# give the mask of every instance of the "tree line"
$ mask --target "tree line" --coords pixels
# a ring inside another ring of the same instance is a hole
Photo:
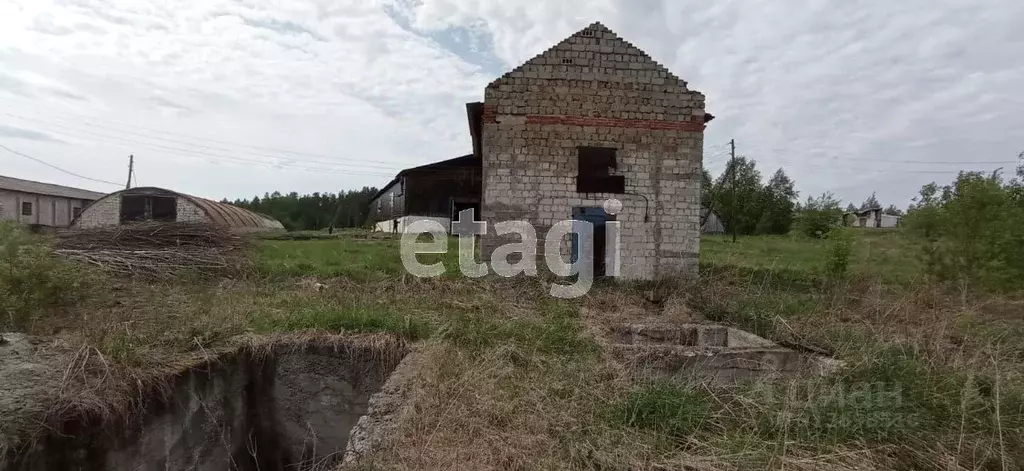
[[[766,180],[757,168],[756,161],[748,157],[740,156],[731,161],[716,179],[706,169],[702,170],[701,204],[703,209],[701,223],[702,227],[712,212],[721,220],[727,232],[735,232],[740,235],[769,234],[788,234],[799,220],[800,231],[812,236],[821,237],[828,232],[828,228],[841,223],[844,211],[840,200],[830,193],[800,201],[793,181],[781,167]],[[902,216],[905,212],[894,205],[883,206],[873,193],[858,206],[849,202],[844,212],[872,209],[882,209],[882,213]]]
[[[783,234],[788,233],[793,223],[797,194],[794,183],[781,168],[775,172],[769,180],[763,183],[761,172],[757,170],[755,161],[746,157],[737,157],[734,161],[730,161],[726,168],[715,180],[705,168],[702,172],[702,187],[701,202],[703,207],[712,211],[719,217],[727,231],[745,235],[756,234]],[[705,211],[704,220],[710,215],[710,211]]]
[[[271,193],[265,193],[263,197],[255,196],[251,199],[221,200],[225,202],[276,218],[289,230],[318,230],[330,227],[342,228],[347,227],[362,227],[368,222],[371,197],[379,191],[373,187],[364,187],[359,190],[351,190],[334,193],[315,193],[299,195],[296,191],[284,194],[278,191]]]
[[[701,204],[704,209],[701,216],[702,227],[712,212],[717,215],[728,233],[734,230],[741,235],[790,233],[798,218],[808,235],[824,234],[828,226],[841,220],[843,209],[840,201],[830,194],[800,202],[793,180],[780,168],[765,181],[754,159],[740,156],[728,163],[725,170],[715,179],[705,168],[702,172]],[[317,230],[331,227],[363,227],[368,223],[371,198],[378,190],[372,186],[360,189],[329,193],[299,194],[295,191],[286,194],[276,191],[249,199],[221,200],[228,203],[271,216],[279,220],[289,230]],[[851,203],[846,208],[846,212],[883,207],[874,193],[857,207]],[[892,205],[882,209],[885,214],[904,215],[903,211]]]
[[[859,207],[854,205],[853,203],[849,203],[846,208],[846,212],[853,212],[871,209],[882,209],[883,214],[899,216],[903,216],[905,214],[903,210],[900,209],[896,206],[891,204],[883,208],[881,203],[877,199],[876,194],[872,192],[872,195],[865,200]]]

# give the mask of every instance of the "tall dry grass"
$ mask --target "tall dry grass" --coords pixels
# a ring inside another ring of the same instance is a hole
[[[580,301],[556,301],[547,296],[543,279],[422,280],[388,273],[378,264],[367,263],[358,276],[335,276],[353,268],[323,271],[321,276],[297,277],[278,270],[273,277],[202,283],[150,284],[124,281],[58,317],[33,322],[32,334],[53,335],[74,354],[61,374],[78,387],[79,406],[109,415],[111,392],[137,398],[151,381],[228,348],[240,339],[283,332],[389,332],[425,345],[392,445],[359,465],[389,469],[869,469],[1016,469],[1024,459],[1024,386],[1021,379],[1024,338],[1020,300],[1008,297],[964,297],[924,283],[893,284],[857,275],[841,282],[823,283],[815,273],[786,267],[752,268],[704,266],[700,283],[602,284]],[[694,384],[634,384],[628,373],[604,355],[598,333],[608,324],[649,319],[676,322],[706,320],[740,327],[789,346],[830,353],[847,363],[837,376],[780,384],[758,383],[723,389]]]

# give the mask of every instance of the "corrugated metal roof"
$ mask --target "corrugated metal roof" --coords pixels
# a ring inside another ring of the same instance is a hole
[[[96,200],[104,196],[104,193],[95,192],[87,190],[76,188],[9,177],[5,176],[0,176],[0,190],[18,191],[19,192],[86,200]]]
[[[237,206],[182,194],[182,196],[187,198],[202,209],[214,223],[235,227],[243,227],[258,228],[269,227],[266,220],[276,221],[269,217],[262,217],[257,213],[251,211]]]

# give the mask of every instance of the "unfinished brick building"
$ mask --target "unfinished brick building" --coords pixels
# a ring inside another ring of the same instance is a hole
[[[474,152],[482,158],[482,218],[490,224],[489,233],[481,239],[484,258],[505,241],[493,233],[494,222],[523,219],[532,223],[542,238],[552,224],[567,219],[589,220],[597,227],[593,254],[598,267],[604,258],[601,229],[605,220],[621,220],[620,277],[628,279],[647,279],[670,276],[697,276],[700,230],[700,178],[704,124],[712,118],[704,110],[704,97],[640,50],[596,22],[487,85],[483,104],[469,104],[470,126],[474,141]],[[606,214],[602,204],[612,197],[624,204],[618,214]],[[563,254],[577,250],[575,244],[563,243]]]

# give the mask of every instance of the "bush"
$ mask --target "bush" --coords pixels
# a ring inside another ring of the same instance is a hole
[[[1019,287],[1019,280],[1024,274],[1024,199],[1019,197],[1020,181],[1005,183],[997,172],[987,176],[977,172],[963,172],[949,185],[940,187],[934,183],[924,186],[903,223],[916,241],[927,273],[937,281],[955,281],[965,290],[969,288],[1000,289]]]
[[[850,229],[841,227],[833,228],[827,235],[828,242],[826,256],[825,272],[829,279],[834,281],[845,279],[849,273],[850,262],[850,258],[852,254],[853,240],[853,236]]]
[[[81,299],[87,291],[90,277],[83,275],[81,268],[71,263],[58,259],[53,253],[49,238],[29,233],[23,226],[13,222],[0,222],[0,330],[28,330],[35,319],[53,308],[69,305]]]
[[[808,197],[807,201],[800,209],[798,226],[801,232],[809,237],[824,238],[836,227],[840,227],[842,218],[842,211],[839,200],[831,193],[825,193],[817,198]]]

